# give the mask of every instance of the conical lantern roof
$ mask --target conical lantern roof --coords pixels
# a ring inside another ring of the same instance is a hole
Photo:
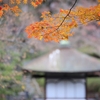
[[[89,56],[78,51],[72,48],[68,47],[64,47],[66,46],[59,48],[58,48],[54,50],[53,50],[47,54],[37,58],[31,61],[27,64],[24,67],[23,65],[23,69],[31,71],[46,72],[51,72],[70,73],[91,72],[100,71],[100,62],[99,60]]]

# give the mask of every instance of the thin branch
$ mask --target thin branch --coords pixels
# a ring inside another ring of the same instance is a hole
[[[69,10],[69,11],[60,24],[57,28],[57,29],[56,28],[53,32],[59,29],[60,27],[68,16],[69,16],[71,11],[77,2],[79,0],[75,0],[74,4],[72,6]]]
[[[14,39],[10,40],[12,39],[0,38],[0,41],[12,42],[14,42]]]
[[[11,39],[4,38],[0,38],[1,43],[2,42],[12,43],[16,44],[15,43],[21,44],[23,42],[21,41],[15,40],[15,38]]]
[[[71,11],[77,2],[77,0],[75,0],[74,4],[73,4],[68,13],[64,18],[62,22],[61,23],[58,28],[62,25],[65,20],[69,15]]]

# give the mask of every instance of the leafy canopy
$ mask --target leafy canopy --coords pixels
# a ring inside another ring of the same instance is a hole
[[[83,24],[83,25],[88,23],[92,21],[98,21],[98,24],[100,24],[99,19],[100,21],[100,0],[98,0],[98,4],[96,6],[92,6],[88,8],[82,7],[76,7],[73,11],[72,9],[75,5],[77,2],[77,0],[75,0],[74,4],[72,6],[69,10],[60,9],[59,13],[53,15],[52,16],[50,12],[43,12],[41,18],[43,19],[39,22],[37,22],[30,24],[32,25],[27,26],[25,30],[28,35],[28,38],[30,38],[34,37],[40,40],[49,41],[53,41],[58,42],[62,40],[67,40],[69,36],[72,36],[73,34],[72,30],[77,27],[81,24]],[[42,3],[44,1],[42,0],[33,0],[29,2],[28,0],[10,0],[10,2],[12,5],[16,4],[15,6],[9,7],[9,5],[5,4],[1,7],[0,8],[0,17],[2,17],[5,12],[9,10],[11,10],[14,14],[18,16],[21,11],[18,5],[21,3],[27,4],[28,3],[29,3],[35,7],[36,7]],[[1,1],[2,3],[2,0]]]
[[[21,3],[25,4],[29,3],[33,6],[36,7],[42,3],[44,1],[42,0],[8,0],[9,4],[5,4],[3,1],[4,0],[0,0],[0,3],[4,3],[1,7],[0,5],[0,17],[2,17],[5,13],[9,11],[9,10],[17,16],[19,15],[20,12],[21,14],[21,10],[19,6]]]

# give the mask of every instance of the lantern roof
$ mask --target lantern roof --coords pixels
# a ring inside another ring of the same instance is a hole
[[[64,47],[66,46],[53,50],[47,54],[44,55],[35,59],[34,59],[28,63],[23,66],[23,69],[26,70],[32,71],[43,72],[55,72],[60,73],[58,72],[63,73],[77,73],[86,72],[84,73],[91,72],[100,71],[100,61],[98,59],[91,57],[88,55],[82,53],[72,48],[68,47]]]

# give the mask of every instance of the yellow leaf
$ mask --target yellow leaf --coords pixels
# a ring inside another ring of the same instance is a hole
[[[42,40],[43,36],[39,36],[41,37],[38,39]]]
[[[25,90],[25,86],[22,86],[22,89]]]
[[[3,15],[3,11],[1,9],[0,14],[0,19]]]

